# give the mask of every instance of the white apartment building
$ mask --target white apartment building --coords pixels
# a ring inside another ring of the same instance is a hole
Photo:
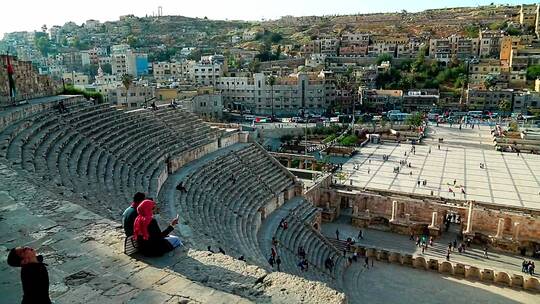
[[[430,39],[429,46],[429,56],[441,62],[448,62],[454,57],[461,59],[467,59],[478,56],[480,42],[479,38],[467,38],[459,36],[453,35],[447,38],[437,39]]]
[[[480,32],[479,39],[479,56],[484,57],[499,58],[500,54],[502,38],[503,38],[503,34],[501,31],[485,30]]]
[[[223,65],[218,63],[197,63],[189,66],[189,77],[195,84],[209,86],[207,85],[211,85],[215,86],[219,80],[219,79],[223,74]]]
[[[185,60],[178,62],[156,62],[152,63],[153,73],[153,77],[158,81],[168,81],[170,80],[175,81],[182,80],[186,80],[190,79],[190,72],[196,63],[191,60]]]
[[[140,107],[144,105],[149,100],[154,96],[154,87],[142,85],[133,84],[127,92],[127,100],[126,97],[126,88],[123,86],[119,86],[113,89],[108,90],[108,100],[111,104],[116,105],[127,108]]]
[[[219,93],[214,93],[212,94],[204,94],[198,95],[188,99],[180,100],[179,103],[184,109],[200,116],[206,120],[217,120],[222,118],[223,114],[223,104],[222,95]]]
[[[221,77],[217,83],[216,87],[221,90],[225,107],[236,110],[242,109],[251,111],[251,113],[263,115],[271,115],[273,111],[276,116],[285,116],[298,115],[301,109],[305,109],[309,112],[314,113],[322,113],[327,109],[330,104],[325,95],[325,80],[323,74],[314,74],[300,73],[291,75],[287,77],[278,77],[272,88],[268,81],[268,77],[261,73],[257,73],[250,77]]]

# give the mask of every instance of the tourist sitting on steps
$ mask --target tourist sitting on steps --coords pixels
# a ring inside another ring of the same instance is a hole
[[[21,267],[21,277],[23,292],[22,304],[32,304],[36,303],[43,304],[50,304],[51,302],[49,295],[49,281],[48,272],[41,255],[36,255],[36,251],[32,248],[28,247],[18,247],[10,250],[7,259],[8,264],[13,267]]]
[[[162,232],[157,222],[153,215],[157,212],[156,202],[146,199],[138,206],[137,211],[138,215],[134,223],[134,235],[136,236],[139,243],[140,252],[145,256],[161,256],[166,253],[173,250],[179,246],[183,245],[179,238],[174,236],[168,234],[173,231],[175,226],[178,224],[178,217],[172,220],[169,226]]]
[[[133,201],[130,206],[123,213],[122,218],[122,222],[125,234],[128,237],[133,235],[133,227],[135,220],[138,215],[137,212],[137,208],[142,201],[146,198],[145,194],[140,192],[138,192],[133,196]]]

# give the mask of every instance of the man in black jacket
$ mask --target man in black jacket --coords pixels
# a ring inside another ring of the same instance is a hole
[[[17,267],[21,267],[21,277],[23,292],[22,304],[50,304],[51,302],[49,295],[49,283],[48,272],[41,256],[36,255],[36,251],[32,248],[28,247],[18,247],[10,250],[8,255],[7,262],[10,266]]]

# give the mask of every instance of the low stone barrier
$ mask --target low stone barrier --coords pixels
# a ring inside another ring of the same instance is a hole
[[[484,281],[490,282],[494,282],[494,274],[493,270],[489,269],[484,269],[481,273],[481,280]]]
[[[477,267],[473,266],[469,266],[465,271],[465,277],[469,279],[478,280],[482,277],[480,275],[480,271]]]
[[[496,272],[491,269],[485,269],[481,270],[477,267],[473,266],[469,266],[459,263],[454,264],[448,261],[441,261],[432,258],[426,261],[425,257],[420,256],[414,257],[414,255],[384,250],[378,250],[375,248],[366,248],[359,246],[355,249],[360,256],[365,255],[381,261],[387,261],[390,263],[395,263],[410,266],[417,269],[429,270],[433,270],[441,273],[453,275],[475,281],[480,281],[488,283],[495,283],[516,288],[523,288],[532,291],[540,292],[540,282],[537,278],[531,277],[524,279],[522,275],[516,274],[509,275],[507,272],[499,271]]]
[[[446,261],[444,261],[439,264],[439,266],[438,271],[441,273],[446,273],[453,274],[453,266],[450,262]]]
[[[427,265],[429,270],[439,271],[439,265],[438,260],[434,259],[430,259]]]
[[[454,275],[461,276],[465,277],[465,265],[460,263],[457,263],[454,267]]]
[[[416,268],[422,269],[426,270],[427,269],[427,265],[425,259],[422,257],[417,257],[413,259],[413,267]]]
[[[513,273],[511,280],[511,285],[512,287],[516,287],[523,288],[524,284],[524,280],[522,275],[514,274]]]
[[[402,263],[401,261],[402,259],[401,254],[394,252],[390,252],[389,256],[388,257],[388,261],[391,263],[396,263],[400,264]]]
[[[377,255],[377,250],[374,248],[367,248],[366,251],[366,256],[371,257],[376,257]]]
[[[510,286],[512,285],[511,282],[510,276],[505,272],[497,272],[495,275],[495,282],[498,283]]]
[[[406,254],[402,256],[402,262],[400,262],[404,265],[408,265],[413,266],[413,256],[410,254]]]
[[[380,250],[382,251],[378,251],[377,258],[379,260],[384,261],[388,261],[388,251],[384,250]]]
[[[540,284],[537,278],[529,277],[524,281],[523,286],[524,289],[529,290],[540,291]]]

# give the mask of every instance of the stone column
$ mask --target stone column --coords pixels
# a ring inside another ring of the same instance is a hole
[[[472,227],[473,209],[473,201],[469,202],[469,207],[467,221],[467,227],[465,233],[472,233]]]
[[[504,223],[504,219],[503,218],[499,218],[498,222],[496,238],[502,238],[503,236]]]
[[[287,167],[290,168],[292,167],[292,160],[291,159],[287,159]]]
[[[514,228],[513,235],[512,237],[514,241],[520,240],[519,239],[519,235],[521,224],[522,223],[517,222],[515,223],[514,224]]]
[[[437,225],[437,212],[435,211],[436,212],[432,212],[432,221],[430,227],[436,227]]]
[[[304,160],[300,160],[299,165],[299,169],[304,169]]]
[[[316,167],[316,163],[317,162],[313,161],[311,163],[311,170],[315,171]]]
[[[393,201],[392,204],[392,213],[391,217],[390,222],[394,222],[396,220],[397,212],[397,201]]]

